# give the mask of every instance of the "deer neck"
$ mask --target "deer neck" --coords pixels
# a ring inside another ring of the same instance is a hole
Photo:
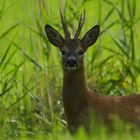
[[[84,70],[84,66],[81,67],[81,68],[77,70],[72,72],[66,71],[64,69],[63,85],[63,98],[75,98],[75,99],[79,98],[84,97],[87,91],[87,89],[85,77]]]
[[[76,119],[81,111],[85,108],[87,107],[87,101],[86,97],[87,91],[86,82],[84,72],[84,67],[83,67],[78,70],[73,72],[70,72],[64,71],[63,84],[63,103],[66,115],[68,120],[68,124],[70,123],[74,123],[72,122],[77,120]]]

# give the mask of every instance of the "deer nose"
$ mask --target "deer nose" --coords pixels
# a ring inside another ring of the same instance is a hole
[[[69,57],[66,62],[66,63],[69,67],[73,67],[77,66],[77,62],[75,58],[76,57]]]

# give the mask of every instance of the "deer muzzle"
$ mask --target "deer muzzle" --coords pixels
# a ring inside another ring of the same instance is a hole
[[[75,57],[68,57],[67,61],[66,62],[66,69],[70,71],[73,71],[77,69],[78,67],[78,63]]]

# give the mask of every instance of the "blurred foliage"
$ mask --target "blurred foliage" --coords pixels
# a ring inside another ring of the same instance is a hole
[[[26,139],[26,137],[33,138],[38,134],[37,139],[43,139],[47,137],[51,139],[73,139],[65,129],[67,124],[66,123],[61,97],[62,77],[61,56],[57,48],[53,47],[48,41],[45,34],[44,25],[49,24],[58,30],[62,35],[63,33],[60,21],[59,9],[61,9],[64,14],[67,24],[72,34],[74,34],[81,13],[86,9],[86,22],[83,28],[80,36],[82,37],[86,31],[96,24],[101,25],[101,30],[100,37],[96,44],[89,49],[85,57],[85,64],[88,84],[91,89],[99,91],[107,95],[129,95],[140,91],[140,66],[139,45],[140,34],[139,30],[140,22],[140,10],[138,6],[140,2],[135,0],[66,0],[38,0],[34,1],[22,0],[18,1],[14,0],[1,0],[0,5],[0,76],[0,135],[2,139],[15,138],[24,137],[20,139]],[[109,139],[110,136],[103,132],[96,133],[96,130],[93,134],[95,139]],[[128,137],[132,138],[133,135],[137,140],[137,134],[129,135],[129,132],[123,134],[122,139]],[[81,131],[76,137],[76,139],[80,139],[85,136]],[[115,139],[120,139],[119,134],[112,137]]]

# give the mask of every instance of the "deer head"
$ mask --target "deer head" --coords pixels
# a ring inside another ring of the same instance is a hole
[[[62,37],[61,34],[52,27],[48,25],[45,26],[45,30],[48,38],[51,43],[55,46],[58,47],[62,54],[62,58],[63,66],[64,70],[70,71],[74,71],[80,69],[80,68],[83,64],[83,58],[85,51],[86,53],[87,48],[94,44],[96,41],[99,35],[100,30],[99,25],[97,25],[93,27],[87,32],[85,34],[82,39],[79,39],[79,35],[82,28],[84,24],[85,20],[85,13],[84,11],[84,16],[81,15],[78,26],[78,28],[75,34],[74,38],[72,38],[70,37],[70,33],[67,27],[63,16],[62,15],[61,11],[60,13],[61,17],[61,21],[65,35],[65,38]]]

